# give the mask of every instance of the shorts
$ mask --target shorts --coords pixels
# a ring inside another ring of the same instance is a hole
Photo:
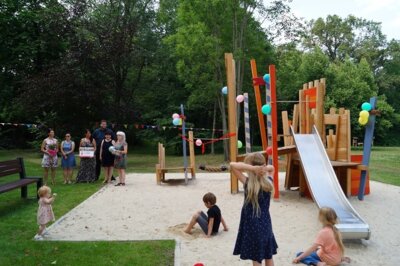
[[[203,231],[207,236],[208,232],[208,216],[202,211],[201,211],[199,216],[196,221],[198,221],[197,222]],[[212,232],[212,235],[216,235],[218,233],[216,232]]]

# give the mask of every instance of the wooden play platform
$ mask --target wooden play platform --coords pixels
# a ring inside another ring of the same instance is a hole
[[[156,165],[156,178],[157,184],[161,185],[161,182],[168,182],[165,178],[165,174],[169,172],[181,172],[185,173],[185,180],[187,183],[187,173],[190,172],[191,174],[191,178],[194,179],[195,177],[195,158],[193,136],[193,131],[188,131],[189,137],[189,166],[185,167],[186,166],[180,167],[167,167],[166,165],[165,154],[165,148],[163,144],[162,143],[158,143],[158,162]]]

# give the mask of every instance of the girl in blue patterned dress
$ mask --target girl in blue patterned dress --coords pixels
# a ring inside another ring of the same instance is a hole
[[[246,156],[244,163],[231,163],[231,169],[234,174],[244,185],[245,198],[241,213],[239,229],[233,255],[240,255],[241,260],[252,260],[254,265],[262,265],[262,261],[265,260],[265,265],[270,266],[274,266],[272,256],[277,254],[277,244],[272,229],[271,219],[269,209],[271,194],[273,186],[265,176],[271,166],[267,167],[264,156],[260,153],[253,153]],[[247,172],[247,176],[242,173]]]
[[[125,133],[121,131],[119,131],[115,134],[117,135],[117,140],[114,145],[115,149],[115,153],[114,151],[115,157],[114,164],[114,168],[118,170],[119,176],[119,182],[114,186],[125,186],[125,177],[126,173],[125,173],[127,162],[126,163],[127,158],[128,146],[125,139]]]
[[[63,169],[64,184],[71,184],[72,174],[73,176],[73,170],[76,166],[76,162],[74,153],[75,147],[75,143],[71,139],[71,135],[68,131],[65,136],[65,140],[61,142],[60,150],[61,150],[62,155],[61,166]]]

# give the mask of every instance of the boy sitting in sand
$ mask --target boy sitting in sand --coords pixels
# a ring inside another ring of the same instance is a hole
[[[206,235],[207,238],[217,234],[219,229],[219,227],[221,222],[224,228],[224,231],[228,231],[228,228],[222,216],[219,208],[216,204],[216,196],[212,193],[208,192],[203,197],[203,201],[206,207],[208,208],[207,215],[201,211],[196,212],[192,217],[191,221],[187,227],[184,231],[186,233],[191,234],[191,231],[196,223],[200,224],[199,225]]]

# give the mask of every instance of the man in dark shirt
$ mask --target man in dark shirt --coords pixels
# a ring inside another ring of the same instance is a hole
[[[107,128],[107,121],[105,120],[101,120],[100,124],[100,128],[96,129],[93,133],[92,135],[96,142],[96,168],[96,180],[98,180],[100,175],[101,170],[100,151],[101,144],[105,137],[105,133],[108,131],[110,131],[113,140],[114,138],[115,140],[115,135],[113,131],[112,130]]]

